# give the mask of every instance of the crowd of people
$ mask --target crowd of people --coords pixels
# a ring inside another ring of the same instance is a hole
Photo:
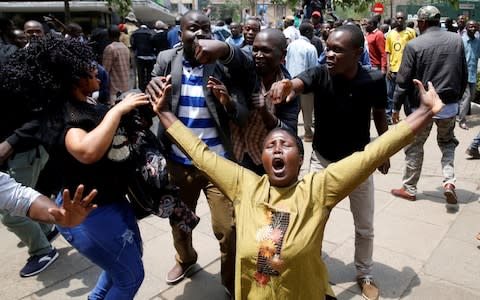
[[[240,23],[227,18],[212,25],[208,10],[186,12],[169,28],[161,19],[152,24],[141,23],[131,11],[121,24],[96,27],[87,38],[79,24],[64,24],[52,17],[25,22],[21,31],[8,19],[0,17],[0,88],[6,100],[0,121],[0,212],[3,224],[27,245],[30,257],[20,274],[23,278],[40,273],[59,257],[51,242],[59,233],[80,252],[103,270],[88,299],[133,299],[144,279],[141,232],[127,195],[131,165],[110,155],[123,118],[135,111],[147,118],[158,117],[161,124],[156,135],[162,143],[171,184],[178,187],[178,198],[194,212],[201,192],[206,196],[212,218],[212,229],[219,243],[221,262],[221,280],[227,294],[236,299],[335,299],[321,255],[324,230],[332,208],[348,195],[355,228],[355,277],[364,299],[378,299],[380,291],[373,277],[374,201],[373,172],[389,173],[389,157],[403,148],[405,152],[405,169],[401,188],[391,190],[392,195],[414,202],[423,162],[423,146],[435,122],[438,131],[437,141],[442,154],[443,188],[447,205],[456,206],[454,155],[458,142],[453,132],[458,119],[459,127],[468,130],[466,117],[475,94],[480,43],[477,22],[460,16],[455,27],[440,28],[440,11],[434,6],[423,6],[418,12],[417,29],[410,27],[402,12],[383,22],[378,14],[363,22],[335,17],[329,1],[303,1],[305,10],[284,18],[282,28],[268,28],[260,17],[248,16]],[[166,277],[167,284],[176,284],[185,278],[196,264],[198,255],[192,244],[192,232],[171,221],[176,259]],[[308,175],[298,178],[304,155],[304,143],[313,143]],[[46,197],[28,188],[24,197],[10,190],[20,186],[6,175],[55,199],[58,208]],[[473,158],[479,158],[480,132],[465,152]],[[298,116],[301,110],[304,123],[303,140],[297,136]],[[372,118],[379,138],[370,144],[370,126]],[[31,199],[16,205],[15,197]],[[402,105],[406,116],[402,122],[399,117]],[[68,192],[79,187],[72,201]],[[335,126],[341,116],[343,126]],[[90,193],[82,199],[83,190]]]

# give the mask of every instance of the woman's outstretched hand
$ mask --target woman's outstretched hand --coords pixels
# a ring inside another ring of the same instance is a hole
[[[62,207],[56,208],[49,208],[48,211],[54,218],[54,223],[58,224],[64,227],[73,227],[78,225],[83,222],[90,212],[96,208],[97,208],[97,204],[92,204],[91,202],[97,194],[97,190],[93,189],[87,196],[83,197],[84,187],[83,185],[79,185],[76,190],[72,201],[69,190],[65,189],[63,192],[63,203]]]
[[[413,81],[419,90],[420,104],[420,106],[422,106],[429,110],[431,110],[434,115],[441,111],[441,110],[445,105],[441,100],[435,89],[431,81],[428,82],[428,91],[426,90],[425,89],[421,81],[414,79]]]

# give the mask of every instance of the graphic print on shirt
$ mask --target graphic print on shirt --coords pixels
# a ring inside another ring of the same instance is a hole
[[[288,227],[290,218],[290,213],[283,211],[272,211],[269,207],[265,206],[265,211],[267,222],[268,224],[262,227],[257,230],[256,239],[259,246],[259,250],[257,256],[257,269],[254,276],[257,283],[264,287],[269,281],[271,276],[279,276],[284,267],[284,262],[281,258],[281,253],[284,237]]]

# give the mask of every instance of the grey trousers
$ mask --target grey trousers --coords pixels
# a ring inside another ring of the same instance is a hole
[[[313,121],[314,99],[314,95],[313,93],[309,93],[307,94],[301,94],[300,97],[301,103],[301,107],[303,119],[304,124],[305,136],[313,136],[312,128],[313,126]]]
[[[403,176],[403,188],[410,194],[415,195],[417,191],[417,184],[419,180],[423,163],[424,151],[423,146],[429,135],[434,122],[437,127],[437,143],[442,153],[441,163],[443,175],[443,183],[444,185],[448,183],[455,184],[454,164],[455,150],[459,143],[454,134],[455,122],[455,117],[445,119],[432,119],[417,135],[413,143],[404,148],[406,165]]]
[[[460,102],[459,111],[458,115],[459,123],[464,123],[466,122],[466,118],[465,118],[470,108],[472,100],[474,99],[476,91],[476,83],[468,83]]]
[[[374,230],[373,226],[374,222],[374,186],[373,175],[371,175],[349,195],[350,203],[350,209],[353,215],[355,230],[355,247],[354,262],[357,272],[357,277],[363,278],[372,275],[373,261],[372,257],[373,253],[373,248]],[[317,172],[327,167],[331,162],[321,156],[315,149],[312,153],[310,163],[310,172]]]
[[[0,219],[7,229],[15,234],[28,248],[29,255],[41,255],[49,253],[52,248],[50,242],[46,239],[46,234],[52,230],[53,225],[40,223],[33,221],[26,217],[11,216],[4,211],[0,211]],[[23,184],[31,187],[35,187],[39,174],[46,163],[48,159],[48,155],[42,146],[32,150],[20,153],[16,153],[14,157],[9,160],[7,172],[17,181]]]

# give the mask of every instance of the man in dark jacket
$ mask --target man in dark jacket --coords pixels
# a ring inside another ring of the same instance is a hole
[[[210,21],[206,15],[199,11],[190,11],[182,17],[180,25],[180,36],[183,46],[164,51],[159,54],[152,75],[152,79],[147,88],[147,93],[153,97],[163,93],[166,83],[171,81],[172,87],[169,97],[171,111],[181,118],[182,122],[197,133],[213,151],[226,158],[233,159],[229,125],[230,121],[240,124],[244,124],[248,115],[245,99],[250,89],[244,86],[245,78],[251,78],[255,76],[241,71],[226,73],[225,66],[219,63],[218,58],[224,63],[234,62],[253,72],[253,63],[239,48],[233,47],[223,42],[210,40],[212,36]],[[204,191],[211,210],[213,231],[220,243],[222,284],[233,294],[234,289],[235,233],[232,202],[228,201],[218,188],[212,184],[206,176],[193,166],[191,162],[176,146],[172,146],[167,156],[169,172],[175,184],[180,187],[179,196],[190,209],[195,210],[200,191]],[[197,261],[197,254],[192,244],[192,235],[184,232],[177,226],[172,226],[172,232],[177,253],[175,266],[169,271],[166,281],[171,285],[181,281]],[[212,80],[220,80],[226,84],[230,97],[218,97],[215,90],[208,87]]]
[[[130,40],[131,49],[134,51],[137,65],[138,84],[141,91],[145,91],[146,86],[151,79],[151,75],[155,61],[156,57],[152,41],[152,37],[153,33],[146,25],[141,25],[139,29],[132,33]]]
[[[426,86],[429,81],[433,83],[437,92],[442,100],[446,105],[416,137],[415,141],[404,149],[406,165],[401,188],[390,190],[393,195],[412,201],[416,200],[417,184],[420,177],[424,155],[423,146],[431,131],[434,122],[437,126],[437,142],[442,153],[441,163],[444,177],[443,181],[444,193],[448,204],[457,204],[457,197],[455,192],[454,155],[458,141],[455,137],[454,132],[456,115],[458,111],[458,102],[462,96],[467,84],[467,68],[463,43],[460,35],[442,30],[439,26],[440,20],[440,12],[435,6],[425,6],[418,9],[418,25],[421,35],[407,44],[404,50],[401,66],[397,75],[397,84],[394,95],[394,111],[393,118],[394,122],[398,121],[398,113],[407,95],[413,109],[419,106],[418,91],[414,89],[413,79],[418,79]]]

